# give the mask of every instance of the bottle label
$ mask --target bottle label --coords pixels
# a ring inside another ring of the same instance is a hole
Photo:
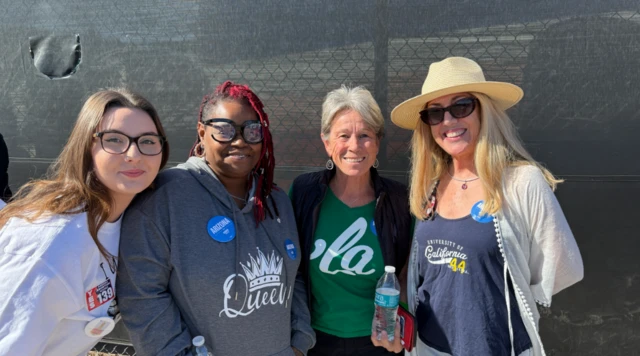
[[[376,292],[375,300],[375,304],[381,307],[389,308],[393,308],[398,306],[399,302],[399,293],[394,295],[383,294]]]

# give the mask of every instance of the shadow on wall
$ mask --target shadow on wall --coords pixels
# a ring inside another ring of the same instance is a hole
[[[631,20],[602,16],[571,19],[551,25],[531,43],[527,64],[524,70],[524,80],[525,102],[516,124],[534,154],[559,174],[640,174],[640,166],[625,164],[634,160],[639,150],[634,142],[640,130],[640,69],[640,26],[637,13]]]

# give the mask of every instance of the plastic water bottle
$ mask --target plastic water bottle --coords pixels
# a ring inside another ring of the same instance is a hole
[[[192,353],[193,356],[211,356],[213,355],[209,352],[204,344],[205,340],[203,336],[197,336],[192,339],[193,348]]]
[[[386,330],[390,343],[394,340],[398,303],[399,305],[400,286],[397,278],[395,274],[395,266],[385,266],[385,274],[379,280],[376,287],[375,304],[375,311],[372,329],[372,332],[378,340],[381,340],[381,332]]]

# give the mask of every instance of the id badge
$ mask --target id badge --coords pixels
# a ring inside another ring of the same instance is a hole
[[[109,278],[106,279],[106,280],[97,286],[86,292],[85,296],[86,298],[86,304],[89,311],[91,311],[99,307],[112,300],[115,296],[113,287]]]

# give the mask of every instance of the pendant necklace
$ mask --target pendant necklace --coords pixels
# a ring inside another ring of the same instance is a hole
[[[447,168],[447,172],[452,179],[459,182],[463,182],[462,186],[460,187],[464,190],[466,190],[468,188],[467,183],[479,179],[479,177],[477,177],[469,179],[459,179],[455,177],[450,173],[449,174],[449,170]]]

